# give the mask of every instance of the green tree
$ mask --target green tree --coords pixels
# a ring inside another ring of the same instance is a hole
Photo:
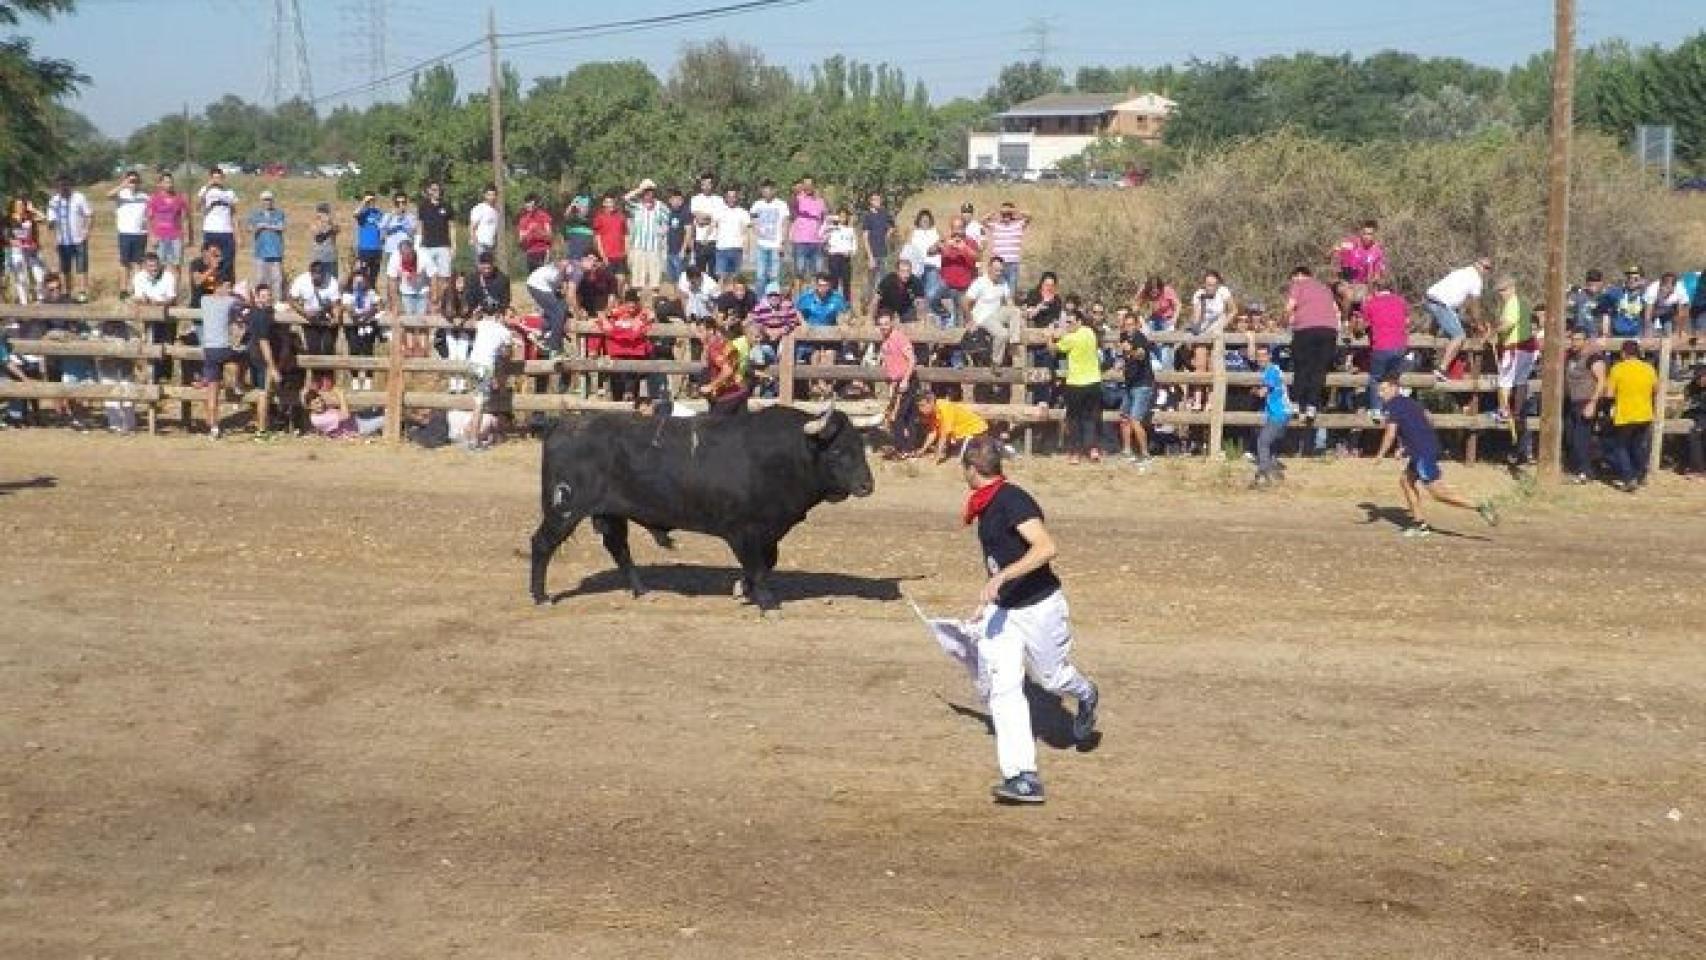
[[[88,80],[68,61],[36,57],[29,39],[19,36],[0,37],[0,182],[13,189],[43,184],[54,175],[54,168],[68,156],[70,145],[58,123],[55,106]],[[75,0],[0,0],[0,26],[16,27],[25,16],[45,19],[74,11]]]
[[[1012,63],[1002,67],[993,86],[988,89],[983,98],[986,105],[994,112],[1004,111],[1016,104],[1045,95],[1063,92],[1067,89],[1064,73],[1060,68],[1046,65],[1040,61]]]

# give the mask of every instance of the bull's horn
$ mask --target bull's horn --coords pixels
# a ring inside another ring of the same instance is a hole
[[[881,414],[871,414],[866,416],[850,417],[850,422],[855,428],[863,430],[868,429],[873,429],[879,426],[883,423],[883,418]]]
[[[831,399],[819,415],[806,423],[803,429],[808,436],[818,436],[827,424],[834,409],[833,399]]]

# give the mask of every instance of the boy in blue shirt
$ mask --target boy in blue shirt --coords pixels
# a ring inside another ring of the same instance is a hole
[[[1400,395],[1398,378],[1394,376],[1381,380],[1379,391],[1387,422],[1376,459],[1379,464],[1400,441],[1409,458],[1400,485],[1413,523],[1402,532],[1405,537],[1427,536],[1433,530],[1422,518],[1419,484],[1435,500],[1459,508],[1476,511],[1489,526],[1496,526],[1500,519],[1490,499],[1475,505],[1442,482],[1442,472],[1439,461],[1443,451],[1425,410],[1414,399]]]
[[[1259,488],[1266,487],[1278,478],[1281,467],[1273,453],[1274,445],[1283,439],[1292,410],[1282,371],[1273,359],[1271,348],[1266,344],[1255,346],[1255,358],[1261,370],[1262,382],[1254,393],[1263,400],[1264,420],[1257,437],[1257,468],[1252,487]]]
[[[356,226],[356,253],[361,272],[365,275],[370,283],[377,285],[380,277],[384,247],[381,226],[386,214],[377,206],[375,193],[369,192],[364,195],[361,205],[353,216]]]

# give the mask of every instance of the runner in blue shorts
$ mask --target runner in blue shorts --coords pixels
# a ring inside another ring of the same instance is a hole
[[[1500,519],[1490,499],[1476,504],[1463,497],[1443,482],[1440,461],[1442,451],[1437,435],[1425,410],[1413,399],[1400,394],[1398,377],[1383,378],[1378,388],[1387,420],[1376,461],[1381,462],[1396,444],[1401,444],[1410,459],[1399,482],[1413,522],[1402,531],[1405,537],[1425,536],[1433,531],[1422,517],[1420,488],[1424,488],[1435,501],[1468,510],[1475,510],[1489,526],[1496,526]]]

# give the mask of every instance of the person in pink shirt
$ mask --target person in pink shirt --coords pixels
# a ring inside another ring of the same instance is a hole
[[[823,249],[828,205],[816,191],[813,177],[803,177],[797,186],[794,194],[790,238],[792,249],[793,282],[796,292],[824,269]]]
[[[1367,405],[1371,417],[1378,423],[1382,418],[1383,412],[1378,387],[1383,378],[1403,373],[1408,348],[1409,306],[1402,296],[1393,291],[1391,282],[1383,277],[1373,280],[1373,294],[1362,304],[1362,314],[1369,333],[1370,361]]]
[[[156,190],[149,198],[146,207],[150,236],[162,264],[175,272],[182,263],[185,224],[188,204],[186,198],[175,190],[174,180],[170,173],[160,173]]]
[[[880,363],[890,390],[890,398],[884,414],[884,420],[894,441],[894,451],[902,456],[914,449],[917,442],[917,383],[915,375],[917,359],[914,345],[891,310],[883,309],[876,316],[876,325],[883,338],[880,345]]]
[[[1378,240],[1378,222],[1371,219],[1363,222],[1357,232],[1344,238],[1334,249],[1332,256],[1339,278],[1344,284],[1341,308],[1347,315],[1351,313],[1354,305],[1359,304],[1368,298],[1370,286],[1374,280],[1387,275],[1386,255]]]

